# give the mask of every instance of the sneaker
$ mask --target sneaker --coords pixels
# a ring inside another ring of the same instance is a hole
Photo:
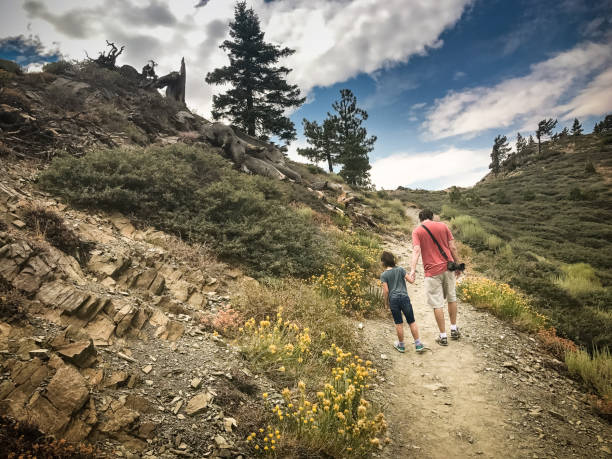
[[[394,344],[394,347],[398,352],[403,353],[405,352],[405,346],[400,346],[399,342],[396,341]]]
[[[451,338],[452,340],[456,340],[460,339],[461,335],[461,334],[458,328],[455,330],[454,330],[451,329],[450,335],[451,333]]]
[[[425,352],[425,346],[422,344],[417,344],[419,345],[415,345],[415,349],[417,353],[421,353]]]
[[[441,338],[443,337],[438,336],[435,341],[440,345],[443,346],[448,346],[448,342],[447,337]]]

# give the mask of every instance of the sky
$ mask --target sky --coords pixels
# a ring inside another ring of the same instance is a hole
[[[612,111],[612,0],[252,0],[247,3],[257,12],[267,41],[297,50],[282,63],[293,70],[288,77],[308,98],[304,105],[290,114],[298,132],[298,139],[289,146],[289,157],[305,162],[295,151],[306,144],[302,131],[302,119],[323,121],[342,88],[350,88],[369,115],[365,128],[378,139],[370,156],[372,181],[377,188],[394,189],[399,186],[430,189],[473,185],[487,173],[493,139],[499,134],[508,136],[512,146],[517,132],[529,136],[542,118],[558,118],[560,130],[578,117],[588,133],[596,122]],[[0,57],[15,60],[31,71],[60,58],[83,59],[86,53],[95,57],[107,40],[127,46],[117,65],[130,64],[140,70],[150,58],[160,63],[156,70],[159,75],[178,69],[183,55],[187,66],[187,106],[209,119],[213,95],[224,89],[205,84],[206,73],[229,62],[219,46],[228,36],[228,24],[234,15],[232,0],[6,0],[0,1]]]

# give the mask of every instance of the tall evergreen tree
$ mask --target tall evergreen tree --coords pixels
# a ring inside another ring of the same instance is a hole
[[[563,139],[569,137],[570,132],[568,128],[566,127],[564,127],[562,131],[559,134],[558,138]]]
[[[542,120],[538,123],[538,128],[536,131],[536,136],[538,140],[538,154],[541,154],[541,138],[544,136],[550,136],[553,130],[557,123],[557,119],[553,120],[551,117],[550,119],[546,119]]]
[[[310,121],[303,119],[304,134],[310,147],[297,149],[298,154],[304,156],[310,160],[316,162],[327,161],[330,174],[333,170],[333,166],[338,164],[338,150],[336,138],[336,127],[333,119],[329,117],[320,125],[315,121]]]
[[[501,170],[501,166],[502,162],[506,159],[508,152],[512,149],[508,146],[507,137],[505,136],[499,135],[494,139],[494,143],[491,154],[491,163],[489,167],[496,176]]]
[[[350,89],[341,89],[341,100],[332,103],[332,108],[336,112],[331,118],[335,126],[338,157],[338,161],[343,165],[340,174],[350,185],[365,186],[369,185],[369,174],[370,167],[368,155],[374,148],[374,144],[377,140],[376,136],[368,137],[366,128],[361,125],[369,118],[366,111],[357,107],[357,99]]]
[[[285,77],[291,70],[283,66],[275,66],[279,60],[294,53],[289,47],[282,48],[264,41],[264,32],[261,31],[259,19],[252,8],[247,9],[246,1],[240,1],[235,5],[234,20],[229,23],[231,40],[225,40],[220,47],[227,52],[230,62],[229,66],[218,68],[207,74],[206,82],[213,85],[228,84],[233,87],[220,95],[213,96],[213,107],[212,114],[214,119],[227,118],[235,125],[244,130],[250,135],[266,139],[272,134],[287,142],[297,138],[293,122],[284,115],[284,109],[292,107],[299,107],[304,101],[297,86],[288,84]]]
[[[517,133],[516,142],[516,147],[517,153],[519,156],[523,155],[526,151],[527,146],[527,142],[525,138],[522,136],[520,132]]]
[[[583,131],[583,128],[581,124],[577,118],[575,118],[572,126],[571,133],[574,137],[581,135]]]

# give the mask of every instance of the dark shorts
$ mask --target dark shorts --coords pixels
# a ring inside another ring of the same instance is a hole
[[[389,298],[389,303],[392,316],[395,324],[403,324],[402,312],[405,317],[408,324],[411,324],[415,322],[413,311],[411,304],[410,299],[407,295],[394,295]]]

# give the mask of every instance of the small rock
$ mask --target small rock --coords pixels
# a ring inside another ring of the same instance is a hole
[[[195,378],[191,380],[190,384],[193,389],[197,389],[201,386],[202,380],[201,378]]]
[[[220,449],[227,449],[231,448],[227,441],[224,437],[220,435],[216,435],[214,439],[216,441],[215,442]]]
[[[237,421],[233,418],[227,417],[229,418],[224,418],[223,423],[224,421],[224,427],[226,432],[231,433],[233,427],[237,427]]]
[[[20,229],[24,228],[26,225],[23,221],[16,219],[18,220],[13,220],[12,224],[16,227]]]
[[[133,358],[121,352],[117,352],[117,356],[129,362],[134,363],[137,361]]]
[[[387,355],[383,353],[383,354],[380,355],[380,358],[383,360],[387,360],[388,358],[388,356]]]
[[[209,403],[212,401],[213,397],[209,392],[204,392],[193,397],[188,403],[184,411],[189,415],[194,415],[199,413],[206,409]]]
[[[358,329],[361,330],[365,327],[364,326],[363,322],[359,322],[357,326]]]
[[[148,374],[152,371],[153,367],[153,366],[149,364],[142,368],[143,373]]]
[[[145,380],[145,384],[149,386],[153,386],[154,382],[151,380]]]

